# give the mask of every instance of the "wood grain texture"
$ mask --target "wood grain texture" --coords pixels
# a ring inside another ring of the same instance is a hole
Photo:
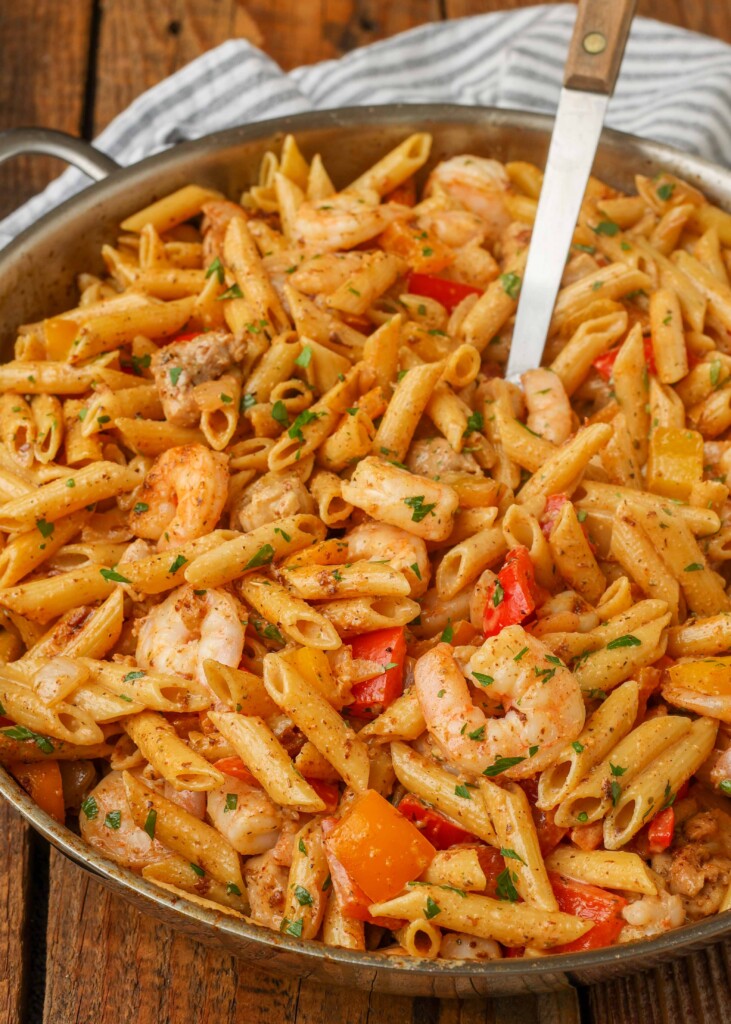
[[[636,14],[641,16],[655,19],[709,35],[731,43],[731,5],[725,0],[638,0]],[[460,17],[503,10],[514,10],[532,5],[532,1],[520,0],[444,0],[446,16],[450,18]],[[565,0],[541,0],[548,3],[559,3]]]
[[[365,992],[267,975],[217,950],[208,948],[145,916],[107,890],[90,875],[52,849],[51,855],[44,1024],[188,1024],[329,1024],[516,1024],[581,1024],[575,991],[507,999],[458,1001],[403,997]]]
[[[592,1024],[706,1024],[731,1024],[731,941],[727,940],[686,958],[646,973],[612,981],[591,988],[588,993]]]
[[[91,14],[93,0],[74,0],[68,3],[55,0],[7,0],[0,4],[0,130],[21,126],[44,126],[79,134],[82,128]],[[60,161],[39,157],[14,159],[0,168],[0,219],[8,214],[25,200],[43,188],[64,166]]]
[[[28,937],[27,933],[30,877],[29,867],[30,857],[29,828],[16,812],[3,802],[0,806],[0,1020],[5,1024],[22,1024],[25,1020],[25,993],[26,967],[28,963]]]

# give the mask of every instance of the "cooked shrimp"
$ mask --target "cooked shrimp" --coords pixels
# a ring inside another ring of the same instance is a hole
[[[156,840],[151,840],[148,834],[134,823],[127,799],[121,772],[114,771],[104,777],[89,794],[79,817],[79,824],[82,837],[103,854],[123,866],[139,871],[145,866],[169,856],[169,852]],[[119,815],[119,826],[115,825]],[[108,820],[108,815],[114,816]]]
[[[229,371],[243,358],[245,343],[235,339],[233,335],[225,331],[210,331],[184,341],[173,342],[161,348],[151,357],[151,368],[166,418],[170,423],[185,427],[196,426],[200,419],[200,411],[193,393],[196,385],[218,379]]]
[[[570,402],[561,380],[555,372],[544,367],[524,372],[522,379],[528,413],[527,426],[531,431],[558,445],[567,440],[573,430],[573,420]]]
[[[203,213],[202,229],[203,237],[203,264],[207,267],[217,258],[222,259],[224,238],[230,221],[236,217],[247,218],[247,213],[239,204],[226,200],[216,200],[203,205],[202,209]]]
[[[450,472],[482,476],[482,471],[478,463],[470,453],[463,454],[455,452],[450,443],[444,438],[435,438],[416,440],[410,447],[407,462],[408,468],[414,473],[429,477],[438,477]]]
[[[425,541],[397,527],[377,522],[366,522],[350,531],[345,538],[348,544],[348,557],[350,561],[363,560],[376,561],[387,560],[391,567],[401,571],[409,582],[411,588],[410,597],[419,597],[428,589],[430,575],[430,564]]]
[[[213,824],[237,852],[245,856],[261,854],[275,846],[283,820],[282,813],[261,788],[228,776],[222,787],[207,793],[207,813]]]
[[[130,514],[130,526],[135,536],[158,540],[158,550],[164,551],[205,535],[214,530],[225,506],[228,488],[228,459],[224,454],[215,452],[198,443],[168,449],[156,459],[139,490],[139,501]]]
[[[468,210],[448,210],[426,213],[418,218],[419,228],[434,234],[437,238],[451,248],[458,249],[473,243],[480,244],[484,241],[486,230],[484,221],[476,214]]]
[[[326,252],[338,250],[349,250],[383,232],[390,222],[411,214],[411,209],[393,204],[379,204],[379,195],[373,190],[340,192],[323,200],[303,203],[298,209],[294,223],[294,235],[309,251]]]
[[[503,196],[510,188],[510,181],[502,164],[495,160],[468,155],[461,155],[442,162],[431,172],[424,192],[426,196],[442,192],[458,200],[468,210],[480,217],[485,226],[487,241],[494,242],[510,222],[510,216],[503,202]]]
[[[506,778],[521,778],[534,775],[551,763],[560,749],[577,737],[584,723],[585,709],[579,685],[571,672],[554,658],[549,649],[516,624],[489,639],[471,657],[467,666],[471,682],[476,686],[489,686],[489,696],[502,706],[503,717],[489,718],[473,704],[466,681],[449,645],[440,643],[417,661],[415,672],[416,691],[428,730],[447,758],[464,770],[477,775],[501,757],[524,759],[503,773]]]
[[[232,514],[232,520],[238,519],[243,531],[248,532],[256,528],[289,516],[300,513],[312,514],[315,510],[315,503],[302,481],[300,475],[297,471],[276,473],[270,472],[261,477],[245,490],[236,505]]]
[[[189,584],[172,591],[166,599],[154,607],[142,621],[137,642],[136,659],[140,667],[196,680],[205,686],[204,660],[211,659],[236,668],[240,662],[244,643],[245,625],[241,622],[237,600],[224,591],[209,589],[197,595]]]

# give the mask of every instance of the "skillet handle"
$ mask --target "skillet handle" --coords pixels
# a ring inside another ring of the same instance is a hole
[[[39,153],[53,156],[63,159],[96,181],[100,181],[121,167],[115,161],[95,148],[87,142],[60,131],[40,128],[17,128],[0,133],[0,164],[14,156],[30,153]]]

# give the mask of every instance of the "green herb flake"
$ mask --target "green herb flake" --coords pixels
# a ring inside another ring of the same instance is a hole
[[[298,848],[299,852],[306,855],[307,852],[305,844],[302,838],[300,838],[298,842]]]
[[[503,901],[516,902],[518,899],[518,893],[513,882],[517,880],[517,875],[507,867],[497,876],[496,883],[496,889],[498,898]]]
[[[440,638],[441,642],[451,644],[453,638],[454,632],[453,627],[450,619],[447,625],[443,631]]]
[[[291,540],[291,536],[279,527],[274,527],[274,533],[282,536],[283,540],[288,544]]]
[[[80,808],[88,820],[94,819],[98,816],[99,810],[97,802],[93,796],[89,795],[81,802]]]
[[[502,274],[499,279],[505,292],[512,300],[517,300],[522,282],[520,276],[512,272]]]
[[[282,400],[277,400],[272,407],[271,414],[272,418],[279,423],[284,428],[288,427],[289,423],[289,419],[286,407]]]
[[[618,224],[609,220],[602,220],[593,229],[596,234],[612,237],[618,234],[620,229]]]
[[[309,367],[312,357],[312,347],[308,344],[302,348],[302,350],[295,360],[295,365],[305,368]]]
[[[470,739],[476,741],[480,741],[484,740],[485,736],[485,725],[481,725],[480,727],[471,732],[467,734]]]
[[[120,830],[122,815],[122,810],[115,810],[106,814],[104,826],[112,830]]]
[[[414,496],[403,499],[404,503],[412,510],[412,521],[418,523],[422,521],[427,515],[434,514],[433,510],[436,506],[436,503],[424,504],[424,495]]]
[[[426,902],[424,913],[425,919],[431,919],[441,913],[441,907],[428,895]]]
[[[494,683],[494,678],[489,675],[475,671],[473,671],[472,674],[473,678],[483,687],[488,687]]]
[[[247,569],[253,569],[270,564],[273,560],[275,553],[274,548],[269,544],[264,544],[249,561],[244,568]]]
[[[206,270],[205,279],[207,280],[215,274],[219,284],[223,284],[225,279],[223,266],[219,257],[216,257]]]
[[[612,650],[629,647],[641,646],[642,641],[632,634],[627,634],[618,637],[610,641],[606,646],[606,650]]]
[[[703,564],[695,562],[697,563],[692,563],[684,567],[684,572],[691,572],[702,571],[704,568]]]
[[[719,790],[727,796],[731,796],[731,779],[723,779],[719,784]]]
[[[613,778],[610,785],[610,790],[611,798],[613,806],[617,807],[616,806],[622,792],[622,788],[620,784]]]
[[[234,812],[238,806],[238,795],[234,793],[226,793],[225,800],[224,813]]]
[[[171,382],[173,386],[177,386],[179,378],[183,371],[183,367],[172,367],[168,372],[169,377]]]
[[[492,602],[494,607],[498,607],[504,599],[504,588],[498,580],[495,584],[493,593]]]
[[[577,754],[581,754],[586,747],[577,740],[572,742],[572,747]]]
[[[504,757],[498,756],[492,765],[487,767],[482,774],[487,777],[494,777],[499,775],[525,760],[525,757],[518,756],[516,757]]]
[[[296,885],[294,889],[294,895],[298,902],[302,906],[312,906],[314,901],[312,896],[306,888],[300,885]]]
[[[460,785],[455,786],[455,795],[467,800],[471,800],[471,796],[466,786],[462,784],[458,784]]]
[[[168,574],[173,574],[177,572],[188,560],[182,555],[178,555],[171,564],[168,570]]]
[[[36,519],[36,525],[43,538],[48,538],[54,533],[54,524],[46,522],[45,518]]]
[[[134,507],[134,513],[139,515],[148,511],[149,509],[149,504],[142,502],[137,502]]]
[[[584,811],[580,811],[577,816],[578,821],[585,824],[588,820],[588,814]]]
[[[154,840],[155,836],[157,813],[154,808],[149,811],[143,827],[144,830],[148,835],[151,840]]]
[[[189,862],[189,865],[194,872],[198,877],[205,877],[205,871],[198,865],[192,862]]]
[[[676,187],[674,183],[666,183],[656,188],[656,194],[662,201],[666,202],[671,198]]]
[[[528,652],[529,648],[525,647],[514,656],[513,661],[519,662],[524,656]]]
[[[526,862],[523,859],[516,851],[511,848],[501,847],[500,849],[500,853],[504,858],[516,860],[525,865]]]
[[[238,284],[239,283],[234,283],[230,288],[217,297],[217,301],[222,301],[226,300],[243,298],[243,294]]]
[[[100,571],[100,575],[109,582],[115,582],[131,584],[131,580],[119,573],[114,569],[102,568]]]
[[[144,670],[135,670],[131,671],[124,675],[122,682],[126,683],[132,681],[145,677],[146,674]]]
[[[229,895],[241,896],[241,891],[238,886],[234,883],[227,883],[226,888],[226,893]]]
[[[464,432],[464,436],[476,431],[482,431],[484,424],[484,420],[482,414],[478,411],[473,411],[467,419],[467,425]]]

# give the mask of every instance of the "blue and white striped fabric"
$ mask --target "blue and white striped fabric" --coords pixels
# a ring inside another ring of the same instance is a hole
[[[226,128],[293,113],[350,105],[383,104],[394,101],[449,102],[549,111],[557,106],[565,56],[575,17],[574,4],[560,4],[428,24],[348,54],[342,58],[283,72],[269,57],[243,40],[231,40],[207,53],[139,97],[102,132],[95,144],[122,164],[130,164],[173,144]],[[607,124],[612,127],[665,142],[699,154],[715,162],[731,164],[731,47],[719,41],[640,17],[633,25],[617,90],[609,106]],[[74,170],[65,172],[44,191],[0,224],[0,248],[44,213],[89,183]]]

